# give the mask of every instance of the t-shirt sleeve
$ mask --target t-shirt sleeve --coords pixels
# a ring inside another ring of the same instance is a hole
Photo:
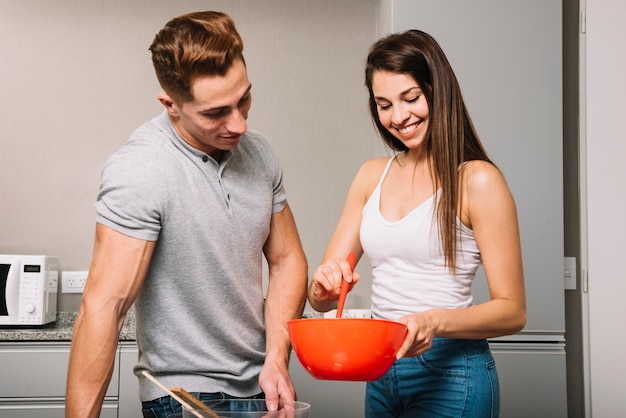
[[[269,140],[260,133],[249,131],[248,135],[252,138],[257,147],[259,152],[263,159],[269,176],[272,183],[273,193],[272,212],[277,213],[283,210],[287,203],[287,194],[284,185],[284,171],[282,165]]]
[[[163,182],[159,181],[160,177],[155,165],[130,153],[119,153],[110,158],[106,163],[102,171],[100,188],[95,205],[96,213],[96,221],[121,233],[136,238],[151,241],[155,241],[158,237],[161,226],[163,194]]]
[[[275,159],[274,193],[273,198],[273,203],[272,212],[275,213],[282,211],[285,207],[287,203],[287,194],[284,186],[283,179],[283,168],[278,159]]]

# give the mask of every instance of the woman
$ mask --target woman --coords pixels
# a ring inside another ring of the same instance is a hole
[[[307,294],[311,305],[317,311],[328,311],[335,306],[342,278],[355,285],[360,275],[351,272],[345,257],[351,251],[367,255],[372,266],[372,317],[397,321],[407,325],[409,332],[391,369],[380,380],[366,384],[366,417],[496,417],[499,412],[499,390],[495,365],[486,339],[518,332],[526,323],[525,295],[520,240],[515,203],[502,174],[489,159],[478,137],[463,101],[459,86],[451,66],[437,42],[425,32],[412,30],[382,38],[370,48],[365,72],[371,116],[383,140],[395,153],[391,158],[379,158],[365,163],[358,172],[349,190],[344,209],[321,264],[315,271]],[[471,285],[481,261],[486,274],[490,295],[488,302],[472,305]]]

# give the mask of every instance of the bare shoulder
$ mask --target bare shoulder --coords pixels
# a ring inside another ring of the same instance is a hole
[[[508,190],[504,176],[498,168],[488,161],[476,160],[465,162],[461,169],[461,183],[465,190],[471,194],[475,192],[486,192],[503,187]]]
[[[364,163],[360,168],[353,182],[353,186],[368,197],[372,192],[380,180],[382,175],[389,160],[389,157],[382,157],[370,160]]]
[[[358,173],[365,175],[372,175],[379,179],[383,172],[389,160],[389,157],[380,157],[364,162],[360,169]]]
[[[389,157],[382,157],[367,161],[360,168],[355,177],[349,192],[350,197],[362,205],[368,200],[374,190],[385,170]]]
[[[516,215],[515,202],[504,177],[500,170],[490,162],[474,160],[464,164],[461,170],[462,201],[461,220],[466,226],[473,227],[481,219],[493,221],[496,217],[504,215],[511,216],[512,220]]]

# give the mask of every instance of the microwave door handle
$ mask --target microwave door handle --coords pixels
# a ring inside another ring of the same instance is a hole
[[[10,263],[10,266],[7,277],[6,298],[7,308],[10,320],[10,324],[17,324],[19,316],[20,283],[20,272],[22,267],[22,263],[19,257],[15,257]]]

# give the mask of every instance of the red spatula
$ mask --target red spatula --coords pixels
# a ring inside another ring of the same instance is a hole
[[[346,280],[342,280],[342,285],[341,285],[336,316],[336,318],[341,318],[344,306],[350,283],[349,284]],[[353,250],[348,254],[347,260],[350,265],[351,270],[353,271],[355,267],[356,263],[356,256]]]

